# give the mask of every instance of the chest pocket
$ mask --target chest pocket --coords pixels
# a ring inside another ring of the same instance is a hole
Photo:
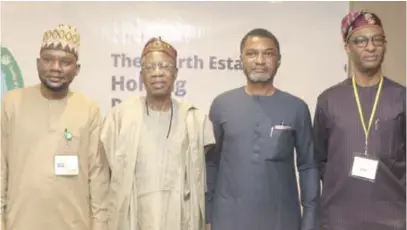
[[[288,159],[290,159],[294,149],[294,139],[295,129],[290,126],[280,125],[276,125],[271,128],[269,137],[266,143],[265,156],[266,160],[273,161],[282,161]]]
[[[380,154],[385,158],[403,157],[397,155],[402,154],[402,144],[405,138],[405,134],[403,134],[405,123],[405,113],[398,113],[387,117],[383,119],[379,119],[377,123],[377,129],[379,134],[380,146],[380,150],[379,154]],[[396,155],[390,156],[395,153]]]

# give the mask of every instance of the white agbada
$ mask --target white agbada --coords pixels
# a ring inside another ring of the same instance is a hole
[[[187,230],[201,230],[205,228],[205,198],[204,194],[206,189],[204,147],[215,143],[213,134],[212,125],[208,119],[190,104],[173,101],[173,118],[171,123],[171,112],[158,112],[150,109],[147,114],[145,103],[145,98],[134,98],[117,105],[106,117],[102,131],[101,139],[109,161],[112,173],[111,183],[110,206],[111,214],[109,224],[111,230],[170,230],[174,229]],[[170,128],[169,137],[166,137]]]

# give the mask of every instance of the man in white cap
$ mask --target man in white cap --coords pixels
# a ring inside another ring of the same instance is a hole
[[[78,62],[78,51],[80,43],[80,36],[76,28],[66,25],[60,25],[45,32],[37,64],[38,75],[41,83],[37,85],[13,90],[3,95],[1,117],[1,230],[105,230],[107,226],[107,212],[104,202],[108,192],[109,172],[103,156],[99,153],[100,117],[99,107],[94,102],[83,95],[70,90],[69,86],[80,70]]]

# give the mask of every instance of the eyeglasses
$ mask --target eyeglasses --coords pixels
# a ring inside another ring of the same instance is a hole
[[[381,47],[385,45],[386,41],[386,39],[384,35],[377,35],[375,36],[370,37],[364,36],[359,36],[349,41],[351,43],[357,47],[360,48],[365,48],[368,44],[370,40],[375,47]]]
[[[158,63],[154,64],[147,64],[142,66],[142,69],[147,72],[152,72],[158,68],[158,69],[162,71],[169,72],[173,70],[174,69],[174,65],[167,63]]]

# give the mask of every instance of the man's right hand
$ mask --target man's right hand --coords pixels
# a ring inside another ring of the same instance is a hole
[[[210,224],[206,224],[206,230],[211,230],[211,225]]]

